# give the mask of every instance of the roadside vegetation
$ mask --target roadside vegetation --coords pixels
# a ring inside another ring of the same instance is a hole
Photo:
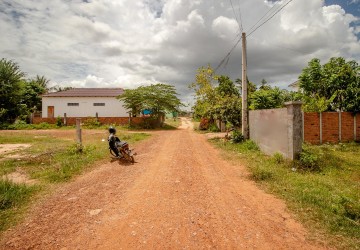
[[[0,155],[0,232],[5,230],[15,224],[25,210],[30,201],[35,200],[37,195],[45,193],[52,188],[53,184],[65,182],[82,173],[93,166],[95,162],[101,161],[110,157],[108,148],[107,137],[107,129],[98,129],[88,130],[83,132],[83,147],[75,143],[75,130],[69,131],[51,130],[40,133],[36,133],[29,131],[9,131],[0,134],[0,144],[30,144],[30,147],[11,153],[13,154]],[[127,133],[126,130],[120,128],[118,131],[120,138],[127,141],[133,146],[136,142],[147,138],[150,134],[142,133]],[[32,184],[18,184],[5,177],[12,173],[18,173],[32,181]],[[62,133],[54,133],[57,131]]]
[[[340,249],[360,249],[360,145],[356,143],[333,145],[305,145],[300,160],[293,162],[285,160],[281,154],[276,154],[272,157],[264,155],[252,141],[247,141],[240,143],[233,143],[219,139],[213,139],[212,142],[224,151],[226,159],[233,160],[235,164],[241,164],[248,167],[252,179],[258,183],[261,187],[285,200],[290,210],[294,212],[296,216],[308,229],[314,239],[319,238]]]

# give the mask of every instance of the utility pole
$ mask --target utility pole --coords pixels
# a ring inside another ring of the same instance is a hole
[[[242,133],[244,137],[244,139],[249,139],[249,123],[248,114],[249,116],[248,109],[248,103],[247,99],[248,95],[247,72],[247,67],[246,46],[246,34],[244,31],[242,34]]]

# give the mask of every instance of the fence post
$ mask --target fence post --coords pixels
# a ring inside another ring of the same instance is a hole
[[[67,117],[65,112],[64,115],[64,125],[67,126]]]
[[[301,108],[302,102],[298,101],[294,101],[290,102],[286,102],[285,105],[287,109],[288,131],[288,157],[292,160],[296,159],[298,158],[300,154],[302,149],[303,135],[302,136],[303,129],[303,125]]]
[[[355,113],[354,116],[354,129],[353,133],[354,137],[354,141],[356,141],[357,137],[357,132],[356,129],[357,131],[356,125],[357,127],[357,120],[356,119],[357,113]]]
[[[320,137],[319,135],[320,139],[320,144],[322,144],[322,112],[320,112],[319,115],[320,122],[319,123],[319,127]]]
[[[339,122],[339,127],[338,125],[339,129],[339,142],[341,142],[342,138],[342,115],[340,110],[339,112],[339,120],[338,118]]]
[[[79,145],[80,143],[80,147],[82,144],[82,139],[81,124],[81,118],[76,118],[76,127],[77,141]]]

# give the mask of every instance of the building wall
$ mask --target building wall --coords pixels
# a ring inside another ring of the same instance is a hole
[[[123,102],[118,100],[114,97],[42,97],[42,118],[48,118],[48,106],[54,106],[54,117],[63,117],[65,112],[67,117],[95,117],[97,112],[99,117],[128,117],[127,110],[123,106]],[[94,106],[93,103],[105,103],[105,106]],[[79,103],[79,106],[68,106],[68,103]]]

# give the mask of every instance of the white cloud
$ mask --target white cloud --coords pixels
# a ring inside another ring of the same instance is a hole
[[[197,0],[145,0],[141,1],[125,0],[120,1],[108,0],[94,0],[88,3],[82,1],[40,0],[3,0],[0,4],[0,33],[5,34],[0,41],[0,56],[19,62],[21,68],[31,76],[38,74],[46,76],[56,83],[66,86],[91,87],[116,87],[133,88],[145,84],[163,82],[175,84],[184,101],[192,98],[187,86],[193,80],[197,68],[209,64],[216,67],[238,38],[239,29],[234,13],[239,17],[239,6],[234,3],[234,11],[229,2]],[[310,59],[317,56],[324,62],[333,56],[342,56],[348,59],[360,59],[360,44],[356,35],[360,30],[354,23],[359,23],[359,18],[348,14],[339,5],[325,6],[323,0],[302,0],[291,3],[255,32],[248,37],[248,71],[250,80],[257,83],[263,78],[283,86],[295,80]],[[243,0],[240,7],[243,27],[246,32],[274,5],[274,1],[254,0]],[[234,79],[241,76],[241,51],[239,45],[233,52],[226,68],[221,67],[217,73],[230,75]],[[274,9],[279,8],[284,2],[276,1]]]

